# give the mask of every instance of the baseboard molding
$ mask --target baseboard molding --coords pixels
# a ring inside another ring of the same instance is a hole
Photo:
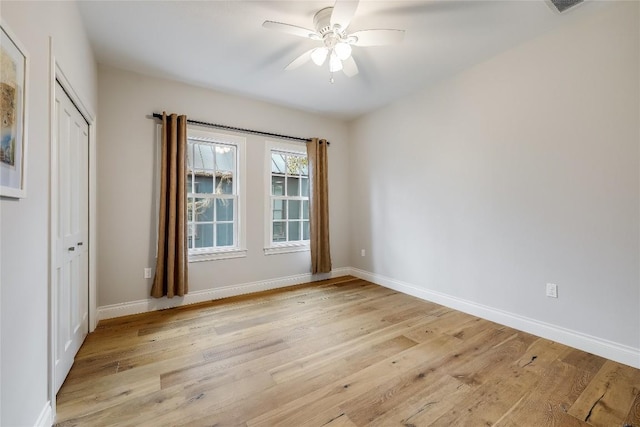
[[[51,401],[47,401],[38,418],[33,427],[51,427],[53,424],[52,414],[53,414],[52,410]]]
[[[330,273],[318,274],[304,274],[253,282],[212,289],[191,292],[183,297],[148,299],[98,307],[97,312],[98,321],[101,320],[159,310],[219,299],[263,291],[312,282],[351,274],[351,268],[337,268]]]
[[[523,316],[430,290],[423,289],[410,284],[380,275],[351,267],[350,274],[354,276],[382,286],[463,312],[541,337],[551,340],[640,369],[640,349],[635,348],[543,322]]]

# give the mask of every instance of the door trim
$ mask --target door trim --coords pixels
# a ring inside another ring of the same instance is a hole
[[[55,369],[57,310],[53,296],[53,289],[55,266],[52,261],[55,249],[55,225],[58,219],[57,210],[57,199],[58,195],[57,180],[57,164],[56,160],[57,146],[57,139],[55,133],[55,103],[56,81],[60,84],[89,125],[88,169],[89,181],[88,185],[89,221],[89,264],[88,269],[89,273],[88,306],[89,314],[88,325],[89,333],[94,331],[97,323],[96,284],[97,279],[96,258],[96,133],[96,116],[83,100],[66,76],[60,63],[55,56],[54,40],[50,36],[49,41],[50,64],[49,77],[49,128],[50,148],[49,155],[50,159],[49,182],[49,247],[48,262],[49,266],[48,289],[49,318],[48,325],[48,395],[51,408],[52,424],[56,419],[56,409]]]

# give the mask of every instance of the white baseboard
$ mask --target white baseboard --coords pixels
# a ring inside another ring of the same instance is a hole
[[[310,273],[266,280],[198,291],[193,291],[182,297],[154,299],[154,298],[98,307],[97,312],[98,321],[100,320],[159,310],[197,303],[252,293],[332,278],[351,274],[351,268],[338,268],[329,273],[312,275]]]
[[[519,330],[613,360],[640,369],[640,349],[614,342],[519,315],[441,293],[417,287],[413,285],[380,275],[351,267],[350,274],[357,277],[388,288],[454,309]]]
[[[33,427],[50,427],[53,425],[52,412],[51,402],[47,401],[38,418]]]

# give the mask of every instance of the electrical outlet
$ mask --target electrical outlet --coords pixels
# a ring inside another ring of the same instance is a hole
[[[546,295],[547,297],[558,298],[558,289],[556,284],[551,283],[547,283],[546,286]]]
[[[145,279],[149,279],[151,278],[152,270],[151,268],[144,268],[144,277]]]
[[[365,249],[361,249],[361,257],[365,257],[366,256],[366,252]]]

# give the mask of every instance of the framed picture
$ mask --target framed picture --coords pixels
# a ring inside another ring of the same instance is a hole
[[[28,57],[26,51],[3,21],[0,24],[0,158],[0,196],[19,198],[26,197],[26,161],[27,139],[27,107]]]

